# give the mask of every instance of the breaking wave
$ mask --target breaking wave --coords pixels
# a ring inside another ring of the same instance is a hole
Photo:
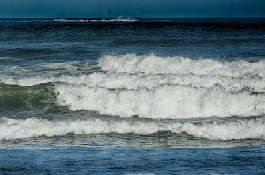
[[[265,111],[265,98],[264,94],[255,94],[253,95],[249,92],[243,92],[232,94],[218,87],[214,87],[209,89],[203,88],[194,88],[179,86],[164,85],[151,90],[145,89],[130,90],[126,89],[111,89],[92,87],[92,88],[85,85],[70,85],[55,85],[55,91],[58,92],[57,101],[59,105],[68,106],[70,110],[95,110],[102,114],[114,115],[118,115],[122,117],[130,117],[135,115],[146,118],[170,118],[172,119],[183,118],[212,117],[251,116],[262,115]]]
[[[52,20],[55,22],[72,23],[84,23],[97,22],[106,23],[113,22],[111,23],[116,22],[135,22],[139,20],[138,18],[131,17],[125,18],[121,16],[117,17],[119,18],[99,18],[83,19],[67,19],[61,18]]]
[[[209,59],[205,59],[193,60],[188,58],[176,56],[177,57],[162,57],[151,55],[138,56],[134,54],[127,54],[125,55],[107,55],[103,57],[99,60],[99,64],[103,70],[114,72],[138,73],[153,74],[184,74],[206,75],[213,76],[218,75],[222,76],[241,77],[265,77],[265,61],[261,60],[257,62],[251,63],[242,60],[238,61],[221,61]]]
[[[264,140],[265,136],[264,118],[265,110],[265,61],[249,62],[241,60],[237,61],[221,61],[209,59],[194,60],[182,57],[161,57],[154,55],[143,55],[128,54],[124,55],[107,55],[100,58],[97,63],[93,62],[78,62],[54,63],[12,68],[5,66],[0,77],[0,110],[7,110],[0,120],[0,140],[16,139],[46,136],[46,137],[61,136],[69,134],[106,134],[110,133],[125,134],[129,133],[146,135],[167,132],[178,134],[185,133],[194,137],[203,138],[213,140],[258,139]],[[29,110],[44,111],[20,118],[10,116],[10,107],[21,107]],[[60,117],[34,118],[34,114],[51,114],[55,108],[77,116],[68,118]],[[96,115],[91,117],[89,112],[85,114],[89,116],[79,114],[79,110],[95,111]],[[108,115],[104,120],[97,115]]]
[[[108,133],[127,134],[129,133],[145,135],[153,134],[164,131],[176,134],[186,133],[195,137],[206,138],[212,140],[223,140],[246,139],[258,139],[265,140],[265,131],[264,118],[258,118],[249,120],[245,120],[237,122],[221,123],[213,122],[215,123],[205,123],[197,124],[189,122],[163,122],[155,121],[151,122],[135,121],[105,121],[100,119],[88,120],[79,120],[57,121],[51,121],[44,119],[31,118],[20,120],[16,119],[2,118],[0,120],[0,140],[19,139],[31,137],[37,137],[44,136],[48,137],[59,136],[63,136],[67,134],[99,134]]]
[[[11,84],[22,86],[35,86],[41,83],[52,83],[52,87],[49,91],[55,94],[56,98],[55,103],[59,106],[66,106],[71,110],[93,110],[103,114],[125,117],[129,117],[136,116],[144,118],[169,118],[173,119],[188,118],[227,117],[235,116],[244,117],[265,115],[265,61],[249,62],[241,60],[235,61],[221,61],[209,59],[204,59],[194,60],[182,57],[161,57],[154,55],[145,55],[127,54],[125,55],[105,55],[98,60],[98,66],[93,63],[70,63],[66,63],[58,65],[42,65],[34,71],[33,76],[23,76],[16,78],[12,73],[12,77],[4,77],[0,80],[4,85]],[[58,71],[61,72],[66,71],[70,73],[58,75]],[[19,69],[19,75],[23,71]],[[45,72],[39,75],[38,72]],[[9,69],[13,71],[17,69]]]
[[[251,63],[244,61],[223,62],[209,59],[199,60],[193,60],[182,57],[160,57],[153,55],[138,56],[134,54],[126,54],[128,55],[109,56],[103,56],[99,61],[99,65],[104,72],[87,75],[83,75],[73,78],[68,79],[67,84],[57,84],[54,89],[58,95],[57,100],[58,104],[64,106],[68,106],[70,110],[95,110],[102,114],[115,115],[126,117],[136,116],[147,118],[169,118],[173,119],[182,118],[207,117],[256,116],[265,114],[265,83],[264,79],[265,73],[265,61]]]

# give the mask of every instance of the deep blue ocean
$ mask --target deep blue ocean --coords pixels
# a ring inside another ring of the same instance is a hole
[[[119,17],[112,19],[0,19],[0,174],[118,174],[133,175],[146,174],[150,175],[167,174],[234,174],[257,175],[265,174],[265,18],[248,18],[144,19]]]

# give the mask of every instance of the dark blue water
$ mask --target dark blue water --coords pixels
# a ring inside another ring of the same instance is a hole
[[[109,54],[113,53],[120,54],[132,53],[143,54],[148,54],[153,53],[164,56],[174,56],[179,55],[194,58],[218,58],[222,59],[260,57],[264,57],[264,19],[213,19],[144,19],[134,22],[119,21],[109,22],[105,22],[77,19],[60,20],[46,19],[1,19],[1,57],[13,57],[21,59],[45,62],[97,59],[104,54]]]
[[[264,149],[265,123],[265,18],[246,18],[172,19],[126,19],[121,18],[112,20],[98,19],[0,19],[0,174],[265,174],[265,154]]]
[[[106,148],[67,147],[54,147],[47,149],[14,149],[0,150],[1,154],[1,171],[3,174],[8,173],[20,174],[24,173],[31,174],[62,174],[66,173],[75,174],[264,174],[264,146],[253,146],[249,147],[219,148],[162,148],[156,149],[118,148],[114,149]]]

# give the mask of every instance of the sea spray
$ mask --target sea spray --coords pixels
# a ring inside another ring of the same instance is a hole
[[[243,117],[264,115],[265,111],[264,76],[265,65],[263,61],[252,63],[244,61],[223,62],[215,60],[193,60],[181,57],[160,57],[153,55],[138,56],[134,54],[125,54],[127,55],[107,56],[103,56],[99,61],[99,65],[105,72],[100,73],[96,72],[89,75],[76,76],[76,79],[71,78],[64,84],[55,84],[55,92],[58,93],[57,99],[58,105],[68,106],[70,110],[93,110],[97,111],[101,114],[116,115],[123,117],[128,117],[137,116],[143,118],[169,118],[173,119],[182,118],[228,117],[235,116],[239,116]]]
[[[44,136],[49,137],[60,136],[64,136],[68,134],[82,135],[97,134],[109,134],[113,133],[120,134],[133,134],[146,135],[155,134],[159,132],[168,132],[176,134],[180,134],[183,132],[195,137],[206,138],[212,140],[257,139],[265,140],[265,131],[264,118],[260,118],[247,120],[242,120],[238,122],[224,122],[220,123],[216,122],[196,123],[189,122],[165,121],[135,121],[134,122],[125,120],[111,121],[98,119],[90,120],[79,120],[57,121],[51,121],[44,119],[31,118],[20,120],[16,119],[0,118],[0,140],[19,139]]]

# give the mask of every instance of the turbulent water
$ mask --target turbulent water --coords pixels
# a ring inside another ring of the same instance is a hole
[[[102,174],[226,174],[264,174],[265,146],[265,19],[258,19],[151,19],[119,18],[110,20],[104,19],[0,19],[0,173],[22,174],[26,173],[39,174],[83,173]]]

